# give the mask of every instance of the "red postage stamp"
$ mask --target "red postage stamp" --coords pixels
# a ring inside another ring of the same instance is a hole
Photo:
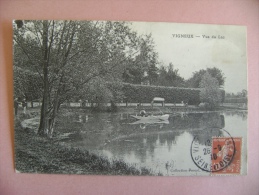
[[[241,164],[241,154],[242,138],[213,138],[212,145],[212,174],[240,174]],[[220,167],[224,167],[223,169]]]

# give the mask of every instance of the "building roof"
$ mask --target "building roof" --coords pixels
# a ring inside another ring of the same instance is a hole
[[[163,98],[159,97],[155,97],[154,96],[153,101],[159,101],[162,102],[160,101],[164,102],[166,100]]]

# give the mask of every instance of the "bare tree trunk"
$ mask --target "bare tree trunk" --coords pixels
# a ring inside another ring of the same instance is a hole
[[[48,21],[44,20],[43,23],[43,47],[44,51],[43,66],[43,74],[44,84],[43,99],[41,108],[41,112],[40,125],[38,131],[39,134],[42,135],[47,135],[49,132],[49,115],[48,111],[49,105],[49,89],[48,70]]]
[[[58,109],[58,104],[54,103],[57,105],[54,105],[54,109],[51,117],[49,121],[49,130],[47,135],[50,139],[51,138],[53,134],[56,121],[56,117]]]
[[[53,134],[54,130],[54,127],[56,122],[56,118],[60,104],[59,97],[58,99],[59,93],[59,89],[58,89],[54,103],[52,114],[49,121],[49,128],[48,137],[50,137],[51,138]]]

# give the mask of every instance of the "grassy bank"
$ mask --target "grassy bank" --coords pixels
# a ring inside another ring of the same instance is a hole
[[[138,168],[133,165],[128,164],[121,160],[109,160],[103,157],[98,156],[82,150],[75,148],[67,147],[60,143],[50,139],[41,137],[35,134],[35,130],[27,128],[27,129],[22,128],[21,123],[25,118],[29,118],[31,115],[24,116],[20,115],[15,120],[15,158],[16,170],[20,172],[39,173],[75,174],[115,175],[154,175],[151,170],[144,168]]]

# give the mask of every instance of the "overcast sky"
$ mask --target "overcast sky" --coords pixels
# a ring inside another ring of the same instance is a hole
[[[247,71],[246,48],[246,27],[242,26],[218,25],[188,24],[165,23],[132,22],[132,28],[141,34],[147,34],[151,33],[155,43],[157,52],[158,52],[160,61],[167,65],[172,62],[175,68],[179,69],[179,74],[186,79],[190,78],[193,72],[198,70],[212,67],[216,67],[222,70],[226,78],[224,89],[228,92],[232,92],[234,93],[242,91],[242,89],[247,89]],[[195,38],[177,38],[173,37],[173,34],[184,34],[193,35]],[[209,38],[203,38],[202,34],[211,37]],[[219,39],[218,36],[224,36],[224,39]],[[212,37],[213,35],[217,37],[214,40]]]

